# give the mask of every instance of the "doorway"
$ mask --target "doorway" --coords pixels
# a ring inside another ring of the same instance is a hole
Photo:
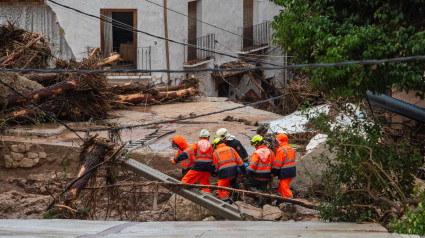
[[[137,68],[137,32],[131,31],[132,27],[137,29],[137,9],[101,9],[101,18],[106,20],[101,22],[101,48],[105,58],[110,56],[114,52],[120,54],[121,60],[111,67],[115,68]]]

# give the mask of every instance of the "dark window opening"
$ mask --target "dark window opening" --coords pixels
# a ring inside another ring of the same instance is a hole
[[[137,64],[136,60],[137,58],[137,36],[131,29],[137,27],[136,22],[136,10],[123,10],[119,9],[113,10],[105,9],[101,9],[101,17],[110,22],[101,22],[102,29],[102,49],[105,57],[109,57],[114,52],[120,54],[121,61],[114,62],[112,65],[113,68],[135,68]],[[110,23],[111,20],[113,24]]]
[[[229,85],[226,83],[221,83],[218,88],[218,97],[228,97],[229,95]]]

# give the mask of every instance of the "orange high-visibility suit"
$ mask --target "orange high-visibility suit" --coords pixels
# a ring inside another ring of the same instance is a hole
[[[178,151],[177,151],[175,156],[172,161],[174,163],[172,164],[177,164],[177,162],[176,160],[179,155],[189,147],[189,145],[186,141],[182,136],[175,136],[172,141],[172,143],[177,144],[178,147]],[[185,176],[188,171],[190,170],[194,163],[193,159],[192,158],[188,158],[184,160],[181,160],[182,171],[182,175]]]
[[[198,142],[193,144],[187,149],[177,157],[175,161],[177,162],[181,160],[190,159],[194,161],[194,164],[187,174],[182,178],[181,182],[185,183],[192,184],[199,180],[202,185],[210,185],[209,180],[211,172],[212,164],[212,147],[210,143],[207,139],[202,139]],[[206,192],[210,192],[212,189],[206,188],[201,189]]]
[[[245,172],[245,167],[243,164],[242,160],[238,154],[233,148],[229,147],[223,143],[219,144],[213,154],[213,164],[218,172],[219,179],[218,182],[218,186],[229,187],[231,183],[232,185],[234,179],[236,183],[236,179],[238,174],[237,168],[239,167],[244,174]],[[224,190],[218,190],[218,193],[221,200],[226,202],[230,202],[229,193]]]
[[[276,158],[274,161],[272,170],[273,174],[277,175],[279,180],[280,180],[278,188],[278,194],[286,198],[293,198],[293,195],[290,189],[290,183],[296,175],[295,156],[295,152],[293,148],[288,144],[288,137],[284,134],[278,134],[277,139],[280,143],[279,147],[276,149],[277,153]]]
[[[253,188],[257,189],[261,192],[267,192],[267,185],[271,178],[271,174],[272,164],[274,159],[274,155],[273,151],[269,149],[266,145],[260,145],[252,155],[250,163],[247,169],[247,176],[248,180],[246,181],[245,185],[247,189]]]

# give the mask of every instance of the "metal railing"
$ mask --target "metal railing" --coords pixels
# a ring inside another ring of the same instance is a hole
[[[215,51],[215,34],[208,34],[205,36],[201,37],[191,40],[185,40],[184,42],[190,45],[195,45],[197,48],[186,45],[184,47],[184,59],[185,65],[191,65],[205,61],[210,59],[214,57],[214,53],[212,52],[199,49],[200,48],[211,50]]]
[[[139,47],[138,50],[137,54],[138,54],[140,60],[139,65],[140,65],[140,69],[145,70],[150,70],[152,69],[151,64],[151,46],[147,47]],[[151,75],[151,73],[148,74]]]
[[[241,48],[241,52],[245,52],[253,50],[264,47],[269,45],[269,43],[271,35],[271,22],[267,21],[264,22],[250,27],[243,28],[239,28],[242,29]]]

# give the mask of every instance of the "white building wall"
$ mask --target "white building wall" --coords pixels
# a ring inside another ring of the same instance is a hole
[[[199,22],[197,26],[197,33],[198,37],[214,33],[217,41],[216,51],[237,56],[241,46],[241,37],[237,36],[242,34],[241,29],[243,25],[243,0],[198,0],[197,18],[203,21],[237,34],[233,34]],[[58,23],[63,29],[62,37],[65,38],[76,59],[81,60],[89,55],[88,48],[100,47],[101,39],[100,20],[89,17],[46,1],[56,14]],[[93,15],[100,17],[100,9],[137,9],[137,26],[139,30],[164,38],[164,12],[163,8],[142,0],[101,0],[81,1],[55,0],[60,3]],[[137,33],[137,40],[138,48],[151,46],[151,69],[166,69],[166,60],[165,41],[142,33]],[[188,18],[168,10],[168,38],[182,43],[187,38]],[[280,8],[267,0],[254,0],[254,24],[259,24],[265,20],[272,21],[274,15],[278,15]],[[184,45],[169,42],[170,69],[182,70],[184,62]],[[207,96],[216,96],[215,83],[209,72],[195,74],[201,79],[201,88]],[[167,4],[169,8],[184,14],[188,15],[188,2],[193,0],[168,0]],[[198,67],[202,68],[217,66],[237,59],[216,54],[213,61]],[[187,75],[173,72],[171,76],[173,84],[177,83]],[[274,72],[266,71],[266,77],[282,78],[282,70]],[[266,61],[272,61],[276,64],[282,64],[282,58],[271,58],[262,56],[257,58]],[[152,73],[153,79],[161,79],[165,83],[167,79],[167,73]],[[280,55],[280,48],[274,51],[269,55]],[[150,0],[162,6],[164,0]],[[141,55],[138,59],[138,68],[141,68]],[[247,56],[254,58],[256,56]]]

